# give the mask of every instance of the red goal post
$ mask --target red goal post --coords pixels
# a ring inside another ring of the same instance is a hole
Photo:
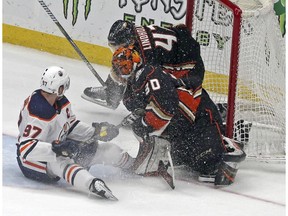
[[[205,65],[206,73],[203,86],[210,94],[213,100],[219,104],[227,105],[226,128],[226,135],[240,140],[246,142],[246,149],[248,156],[258,158],[281,159],[285,159],[285,44],[280,32],[279,25],[273,9],[273,2],[269,0],[233,0],[234,3],[228,0],[187,0],[186,24],[191,29],[192,35],[201,45],[201,54]]]

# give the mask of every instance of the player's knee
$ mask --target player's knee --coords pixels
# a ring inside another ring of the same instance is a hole
[[[100,159],[101,161],[101,162],[106,164],[109,165],[114,165],[118,164],[119,160],[121,160],[123,149],[116,145],[111,143],[104,143],[106,144],[101,144],[98,146],[97,155],[97,161],[98,163]]]

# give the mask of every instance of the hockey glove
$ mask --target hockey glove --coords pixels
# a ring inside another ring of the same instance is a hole
[[[66,157],[73,158],[78,155],[79,151],[79,142],[77,141],[66,139],[68,140],[63,141],[59,141],[57,140],[52,142],[52,151],[55,152],[57,157],[60,156]]]
[[[142,119],[137,119],[132,126],[132,128],[134,135],[138,136],[136,137],[141,137],[143,139],[149,139],[149,134],[153,132],[154,131],[156,130],[152,127],[153,126],[143,124]]]
[[[143,109],[139,109],[141,108],[134,110],[132,113],[125,117],[121,123],[121,126],[125,126],[123,127],[131,125],[137,120],[145,114],[145,110]]]
[[[106,142],[111,140],[115,138],[119,133],[119,130],[115,125],[111,124],[107,123],[109,122],[104,122],[98,123],[94,122],[96,123],[92,123],[92,125],[95,129],[95,133],[97,137],[98,140]]]

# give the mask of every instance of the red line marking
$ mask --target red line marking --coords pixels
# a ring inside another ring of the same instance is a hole
[[[233,191],[223,188],[214,188],[214,189],[216,189],[224,192],[233,194],[244,197],[249,198],[255,200],[261,201],[273,204],[285,207],[287,205],[276,201],[269,200],[262,198],[254,196],[241,193]],[[199,185],[207,187],[212,188],[212,185],[207,185],[208,183],[207,184],[198,182],[191,181],[187,179],[183,178],[177,178],[175,179],[181,181],[185,182],[190,183],[197,185]]]

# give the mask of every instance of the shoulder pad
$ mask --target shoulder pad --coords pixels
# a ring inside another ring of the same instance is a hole
[[[143,67],[142,68],[137,71],[136,70],[135,77],[135,85],[139,87],[143,85],[145,85],[145,84],[151,75],[154,73],[155,69],[153,66],[148,65]]]
[[[70,103],[68,99],[64,96],[59,100],[58,99],[58,104],[62,107],[63,107]]]
[[[52,119],[57,113],[55,108],[48,103],[46,99],[42,96],[41,91],[42,90],[37,90],[32,93],[31,98],[27,107],[29,114],[30,115],[37,118],[42,119],[47,121],[48,120]],[[68,99],[65,96],[60,100],[58,102],[60,106],[63,107],[69,103]]]

